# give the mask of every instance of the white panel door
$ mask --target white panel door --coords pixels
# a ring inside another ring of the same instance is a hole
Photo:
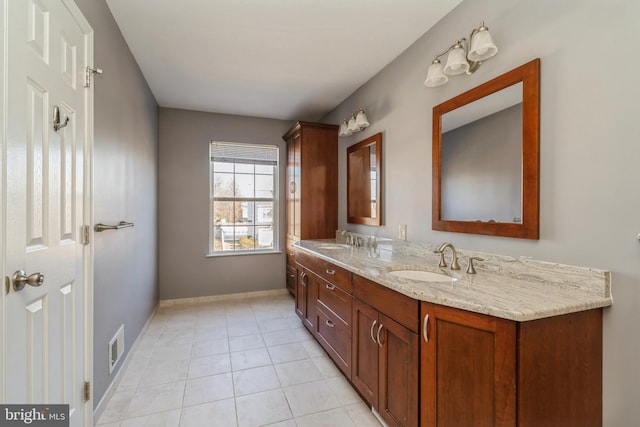
[[[5,318],[3,328],[6,344],[4,388],[5,403],[42,404],[69,403],[71,426],[90,425],[92,407],[84,401],[82,391],[87,375],[85,368],[87,309],[84,255],[88,254],[81,242],[81,229],[85,212],[85,154],[88,135],[90,93],[84,86],[84,72],[91,49],[88,25],[73,2],[66,0],[4,0],[8,14],[7,84],[4,100],[6,111],[6,192],[3,198],[6,225],[4,271],[10,277],[21,269],[28,275],[40,272],[45,278],[40,286],[27,285],[20,291],[12,286],[4,301]],[[68,117],[67,125],[56,132],[52,123],[55,106],[59,109],[62,125]]]

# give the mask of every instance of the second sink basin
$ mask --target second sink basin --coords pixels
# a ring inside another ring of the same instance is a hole
[[[394,270],[389,272],[390,275],[407,279],[411,280],[429,282],[452,282],[457,280],[457,278],[449,276],[448,275],[421,270]]]

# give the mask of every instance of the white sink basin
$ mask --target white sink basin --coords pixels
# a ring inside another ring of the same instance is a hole
[[[395,270],[388,273],[391,275],[411,280],[429,282],[452,282],[457,280],[457,278],[453,277],[443,274],[420,270]]]
[[[347,249],[351,246],[344,244],[324,244],[316,246],[317,249],[330,250]]]

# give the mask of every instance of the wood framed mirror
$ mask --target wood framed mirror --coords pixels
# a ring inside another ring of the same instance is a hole
[[[539,239],[539,136],[540,60],[536,59],[438,105],[433,108],[432,163],[432,229],[436,230],[533,239]]]
[[[378,133],[347,148],[347,222],[350,223],[381,226],[381,190],[382,140],[382,134]]]

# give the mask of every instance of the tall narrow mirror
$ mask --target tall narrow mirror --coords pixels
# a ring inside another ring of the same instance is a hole
[[[371,225],[377,226],[381,225],[381,175],[382,153],[382,134],[379,133],[347,148],[347,219],[348,223]]]
[[[539,58],[436,106],[433,110],[433,197],[432,228],[438,230],[537,239],[539,232]]]

